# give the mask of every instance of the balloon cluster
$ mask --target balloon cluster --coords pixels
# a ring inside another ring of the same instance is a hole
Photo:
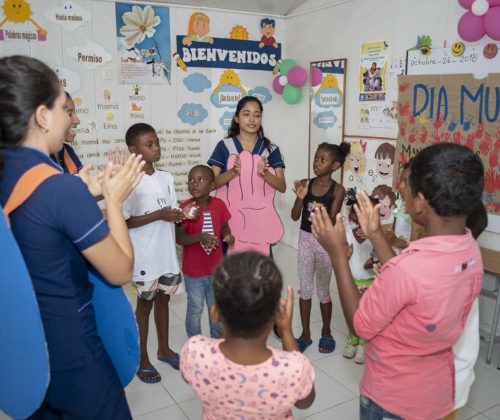
[[[305,69],[297,65],[295,61],[291,59],[285,59],[281,64],[279,68],[279,74],[277,74],[273,80],[273,88],[275,92],[282,95],[284,100],[289,104],[296,104],[301,100],[302,96],[301,86],[304,85],[307,80],[307,73]]]
[[[460,37],[466,41],[472,42],[480,40],[485,34],[494,40],[500,40],[500,0],[458,0],[461,6],[469,10],[459,20],[457,29]]]

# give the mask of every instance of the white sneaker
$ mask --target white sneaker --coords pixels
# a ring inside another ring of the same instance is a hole
[[[364,345],[358,345],[356,349],[355,357],[354,358],[354,362],[358,364],[364,364]]]
[[[353,345],[348,341],[349,342],[347,342],[342,354],[345,358],[351,359],[355,356],[356,352],[356,347]]]

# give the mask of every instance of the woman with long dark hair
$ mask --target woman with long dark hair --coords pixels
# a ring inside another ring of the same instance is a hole
[[[122,285],[131,280],[133,264],[133,250],[122,214],[122,203],[139,181],[143,164],[140,156],[133,156],[112,176],[112,164],[108,165],[102,178],[101,191],[107,208],[108,222],[104,220],[94,198],[80,178],[63,172],[49,156],[61,150],[63,141],[72,121],[66,109],[66,95],[55,73],[45,63],[22,55],[0,58],[0,151],[3,163],[0,178],[0,205],[5,206],[20,178],[34,167],[48,168],[53,174],[44,180],[23,203],[9,214],[12,232],[19,246],[29,272],[40,311],[49,355],[50,369],[50,381],[42,406],[34,413],[33,418],[75,418],[130,419],[131,415],[116,371],[97,333],[94,309],[91,301],[94,289],[88,279],[89,263],[111,284]]]

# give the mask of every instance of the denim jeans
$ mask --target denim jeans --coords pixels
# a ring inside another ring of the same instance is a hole
[[[360,397],[360,420],[403,420],[403,418],[393,414],[385,410],[373,401],[366,397],[362,395]]]
[[[188,296],[187,302],[188,300],[185,326],[187,335],[190,337],[201,334],[201,317],[203,312],[205,300],[209,311],[212,305],[215,303],[212,284],[213,280],[213,276],[190,277],[184,274],[185,285]],[[213,338],[218,338],[222,331],[222,325],[213,323],[209,312],[210,336]]]

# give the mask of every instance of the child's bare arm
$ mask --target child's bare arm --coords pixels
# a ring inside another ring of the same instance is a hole
[[[305,398],[296,402],[294,406],[300,409],[305,409],[310,407],[314,401],[315,399],[315,391],[314,384],[309,395]]]
[[[297,196],[293,207],[291,211],[291,218],[295,221],[299,219],[301,214],[304,199],[307,193],[309,182],[310,181],[306,179],[300,181],[295,179],[294,184],[293,191]]]
[[[161,220],[170,222],[177,223],[183,220],[185,216],[181,210],[173,208],[168,207],[149,213],[145,215],[137,216],[132,216],[126,221],[129,229],[141,227],[150,223]]]
[[[344,201],[345,195],[345,189],[342,185],[338,184],[337,185],[335,193],[335,197],[332,203],[330,211],[330,219],[331,217],[333,223],[335,224],[336,219],[336,215],[340,212]]]
[[[179,245],[192,245],[198,243],[202,243],[202,244],[211,248],[218,244],[217,238],[213,235],[206,233],[201,232],[199,233],[194,233],[190,234],[186,233],[184,226],[177,225],[176,228],[176,243]]]
[[[288,286],[288,290],[286,299],[280,302],[275,317],[275,321],[282,339],[282,347],[284,351],[298,351],[299,349],[292,331],[293,308],[294,298],[292,286]]]
[[[235,237],[232,235],[228,222],[225,222],[222,227],[221,232],[221,237],[223,242],[225,242],[231,247],[234,245],[235,241]]]

